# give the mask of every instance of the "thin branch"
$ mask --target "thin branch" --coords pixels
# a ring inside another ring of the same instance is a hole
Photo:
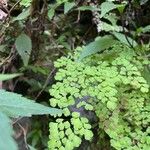
[[[56,70],[56,68],[54,68],[50,73],[47,78],[41,90],[37,95],[35,99],[36,101],[39,96],[40,96],[47,86],[49,82],[52,77],[52,75]]]
[[[14,122],[13,120],[12,125],[16,124],[17,122],[23,118],[24,117],[21,117],[17,118]]]
[[[19,126],[23,132],[24,139],[25,145],[27,149],[28,150],[29,150],[29,148],[27,142],[27,135],[26,137],[27,133],[26,130],[21,126],[22,125],[18,123]]]
[[[9,17],[11,12],[21,1],[22,0],[18,0],[12,7],[9,11]]]
[[[123,19],[123,15],[120,16],[120,17],[122,25],[123,32],[127,41],[130,46],[130,47],[134,49],[133,44],[132,46],[132,42],[131,44],[126,33],[125,28],[124,22]]]

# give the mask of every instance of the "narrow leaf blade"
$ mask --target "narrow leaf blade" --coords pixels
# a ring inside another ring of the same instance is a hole
[[[7,80],[20,76],[22,74],[19,74],[15,73],[17,74],[0,74],[0,81],[3,81]]]
[[[91,43],[84,47],[83,51],[82,51],[78,61],[81,61],[83,58],[98,52],[103,50],[112,46],[112,44],[114,44],[116,40],[111,36],[103,36],[105,37],[101,37],[96,40],[97,41],[91,42]]]
[[[124,34],[117,32],[113,32],[112,34],[121,42],[129,46],[130,46],[130,43],[133,47],[137,46],[137,42],[131,38],[127,36],[124,35]]]

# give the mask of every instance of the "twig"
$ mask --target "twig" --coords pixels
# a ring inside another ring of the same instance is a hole
[[[22,0],[18,0],[12,7],[9,11],[9,17],[11,12],[21,1]]]
[[[135,49],[132,43],[131,44],[126,34],[125,27],[123,19],[123,12],[120,16],[120,18],[122,25],[123,32],[127,41],[131,48],[133,48],[135,51]],[[128,5],[128,7],[131,6],[131,0],[129,0]],[[130,32],[130,31],[129,30],[129,32]]]
[[[37,99],[42,93],[44,91],[48,84],[50,79],[52,78],[52,74],[56,71],[56,68],[54,68],[50,73],[47,78],[41,90],[37,95],[35,99],[36,101]]]
[[[130,46],[130,47],[134,49],[133,45],[131,44],[126,34],[125,27],[124,29],[124,24],[122,15],[121,14],[121,19],[123,32],[127,41]]]
[[[17,54],[14,49],[14,46],[13,46],[10,53],[9,53],[8,57],[7,57],[1,62],[0,63],[0,68],[1,70],[1,66],[3,68],[6,66],[4,65],[11,65],[11,62],[16,58]],[[6,69],[3,69],[3,71],[4,70]]]
[[[25,129],[21,126],[22,125],[18,123],[19,126],[23,132],[24,140],[26,148],[29,150],[29,148],[27,142],[26,133]]]
[[[75,22],[75,23],[79,23],[81,14],[80,10],[78,10],[78,14],[77,19]]]
[[[92,26],[90,26],[81,39],[78,44],[79,46],[83,41],[84,39],[93,27],[93,23]]]
[[[17,118],[13,123],[12,121],[12,125],[16,124],[17,122],[23,118],[24,117],[21,117]]]

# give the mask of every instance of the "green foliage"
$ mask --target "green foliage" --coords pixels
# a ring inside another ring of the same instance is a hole
[[[148,25],[145,27],[139,27],[138,23],[136,22],[135,21],[136,15],[131,16],[130,11],[132,11],[132,13],[135,13],[134,7],[135,9],[142,6],[139,5],[143,5],[138,1],[132,1],[131,4],[130,4],[126,1],[119,2],[112,0],[113,1],[106,0],[100,4],[100,11],[94,10],[97,11],[97,16],[94,18],[96,19],[97,31],[102,33],[104,31],[114,35],[119,41],[130,46],[135,47],[137,44],[135,40],[139,36],[143,34],[141,33],[149,32],[149,25]],[[131,26],[134,26],[134,28],[132,27],[127,27],[127,24]],[[131,10],[130,5],[132,5],[133,7]],[[147,1],[143,2],[146,3]],[[129,35],[130,37],[127,36]],[[118,12],[119,10],[119,14]],[[120,24],[119,22],[120,20]],[[128,22],[125,22],[126,21]]]
[[[9,92],[3,91],[5,90],[0,90],[0,121],[1,119],[0,130],[1,133],[0,138],[0,149],[9,149],[16,150],[17,148],[17,147],[14,141],[11,136],[12,136],[12,130],[8,116],[11,117],[27,116],[36,115],[50,114],[51,115],[61,115],[61,110],[56,109],[47,107],[34,102],[28,99],[21,96],[21,95]],[[7,143],[3,140],[6,140],[7,138]]]
[[[16,17],[14,17],[13,21],[12,19],[13,23],[15,21],[25,20],[30,14],[30,9],[26,9],[28,10],[25,10]]]
[[[48,143],[48,146],[50,150],[59,149],[59,150],[64,149],[64,150],[67,149],[72,150],[76,147],[79,147],[82,141],[81,139],[84,135],[84,137],[86,140],[90,140],[92,138],[93,134],[90,130],[91,128],[90,123],[89,125],[88,121],[89,120],[85,121],[86,118],[82,117],[79,116],[81,115],[77,112],[73,112],[71,116],[73,116],[72,117],[69,123],[69,121],[64,121],[64,119],[57,119],[55,123],[53,122],[51,122],[49,126],[50,128],[50,139]]]
[[[38,104],[33,101],[27,99],[18,94],[7,92],[3,90],[0,90],[1,97],[0,98],[0,111],[8,115],[9,116],[13,117],[26,116],[36,115],[49,114],[54,115],[61,114],[61,110],[51,108]]]
[[[81,53],[79,59],[79,61],[83,59],[83,58],[95,53],[97,53],[99,51],[103,51],[105,49],[110,47],[111,46],[110,43],[113,44],[115,41],[113,37],[109,35],[108,37],[107,35],[102,37],[97,37],[97,39],[93,42],[84,47],[82,52]]]
[[[65,14],[75,6],[75,3],[73,2],[66,2],[64,5],[64,12]]]
[[[55,9],[54,8],[50,8],[48,11],[48,18],[51,20],[53,17],[55,13]]]
[[[120,4],[114,4],[113,2],[107,1],[109,2],[105,1],[107,2],[103,2],[100,7],[101,7],[101,18],[105,16],[106,14],[107,13],[114,9],[121,7],[125,7],[125,3],[123,6],[123,4],[119,5]]]
[[[0,139],[0,149],[3,150],[9,150],[9,149],[13,150],[17,150],[17,146],[15,142],[12,137],[13,133],[13,132],[12,128],[10,124],[11,122],[9,118],[4,114],[1,112],[0,113],[0,122],[1,120],[0,127],[0,134],[1,132]]]
[[[128,1],[117,1],[113,0],[97,1],[62,0],[50,1],[22,0],[17,2],[13,1],[8,2],[8,7],[4,7],[5,11],[1,8],[1,18],[0,47],[0,69],[4,72],[10,72],[21,67],[16,56],[16,49],[19,54],[23,62],[24,66],[25,77],[19,79],[24,82],[25,81],[30,87],[27,94],[35,95],[37,91],[42,90],[47,91],[48,87],[44,88],[42,83],[48,73],[45,66],[51,65],[52,61],[60,56],[65,55],[67,50],[73,49],[74,55],[69,54],[68,57],[63,57],[54,64],[58,68],[58,72],[55,78],[57,82],[53,86],[50,92],[53,97],[50,101],[51,107],[63,108],[63,115],[58,117],[55,121],[50,123],[50,134],[49,149],[66,149],[70,150],[80,145],[83,138],[87,140],[91,140],[93,135],[91,121],[85,113],[94,111],[99,119],[99,130],[109,135],[111,144],[116,149],[149,149],[149,120],[148,116],[150,108],[148,100],[150,96],[149,91],[150,82],[149,73],[149,64],[147,51],[143,51],[144,48],[136,49],[137,42],[144,43],[148,41],[148,34],[150,27],[144,20],[149,20],[145,15],[143,20],[143,14],[149,12],[144,8],[149,0],[141,0],[139,1],[133,0],[129,3]],[[4,104],[0,103],[0,117],[5,126],[8,127],[9,120],[6,114],[10,116],[26,116],[34,114],[51,113],[53,109],[48,108],[27,100],[19,95],[6,92],[7,91],[0,91],[0,100]],[[6,147],[1,148],[4,143],[2,139],[8,139],[8,145],[13,149],[11,136],[13,132],[6,133],[5,129],[4,133],[8,137],[0,137],[0,149],[11,149]],[[84,47],[73,48],[78,45],[91,41],[98,35],[103,35],[102,37],[98,37],[95,41]],[[3,81],[17,76],[17,73],[12,75],[0,75],[0,80]],[[47,138],[41,137],[41,133],[37,132],[35,137],[30,134],[34,141]],[[36,76],[31,78],[27,75],[31,73],[40,74],[40,77]],[[127,46],[120,44],[112,45],[116,42],[113,37],[114,37]],[[32,55],[30,67],[28,64],[31,53]],[[136,51],[129,48],[132,44]],[[40,131],[35,125],[34,131]],[[40,59],[44,56],[44,64]],[[98,33],[95,32],[95,24],[97,28]],[[28,33],[29,37],[25,34],[19,33]],[[139,55],[144,53],[144,57]],[[54,130],[57,131],[55,135]]]
[[[137,46],[137,42],[133,39],[121,33],[115,32],[113,32],[113,35],[121,42],[129,46],[130,46],[130,43],[133,47]]]
[[[22,34],[18,36],[15,42],[15,45],[18,52],[22,59],[25,66],[29,65],[28,64],[29,59],[30,57],[32,46],[31,40],[26,34]]]
[[[22,74],[19,74],[15,73],[17,74],[0,74],[0,81],[3,81],[7,80],[20,76]]]
[[[31,4],[32,0],[21,0],[20,5],[24,6],[25,7],[29,7]]]
[[[59,119],[50,123],[50,134],[49,149],[67,149],[71,150],[75,147],[79,146],[83,137],[87,140],[91,140],[92,136],[93,136],[90,124],[87,117],[83,117],[83,113],[80,108],[85,109],[89,111],[94,110],[99,120],[99,128],[107,133],[111,139],[111,146],[118,150],[125,149],[147,149],[150,147],[149,136],[149,125],[150,121],[149,117],[150,109],[149,107],[150,87],[146,79],[142,75],[145,69],[150,63],[148,59],[143,56],[138,54],[132,49],[125,45],[116,42],[112,47],[99,54],[94,54],[87,57],[76,63],[76,61],[84,49],[80,47],[76,49],[76,53],[72,56],[59,58],[55,63],[55,67],[59,69],[55,77],[57,83],[52,86],[49,93],[54,97],[50,99],[50,106],[62,108],[65,116],[70,116],[71,120]],[[78,141],[72,139],[75,135]],[[83,99],[88,95],[89,99]]]
[[[57,0],[55,4],[51,5],[49,5],[49,7],[48,14],[47,14],[49,19],[51,20],[55,15],[55,11],[57,7],[63,4],[64,6],[64,14],[67,14],[75,5],[76,7],[76,3],[72,1],[73,2],[71,2],[67,0]]]

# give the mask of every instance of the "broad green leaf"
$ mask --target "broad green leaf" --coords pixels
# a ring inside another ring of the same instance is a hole
[[[0,111],[1,111],[5,113],[9,116],[14,117],[24,116],[39,115],[47,114],[54,115],[59,115],[63,112],[61,110],[44,106],[40,104],[36,103],[32,100],[30,100],[26,98],[21,95],[15,93],[4,91],[6,90],[0,90]]]
[[[150,25],[146,25],[148,26],[142,28],[142,31],[143,33],[150,32]]]
[[[133,47],[137,46],[137,42],[131,38],[127,36],[124,35],[124,34],[117,32],[112,32],[113,35],[121,42],[129,46],[130,46],[130,43]],[[128,40],[127,41],[127,39],[128,39]],[[128,41],[129,41],[129,42],[128,43]]]
[[[81,53],[78,61],[81,61],[83,58],[98,52],[110,47],[114,44],[116,40],[111,36],[105,36],[103,37],[97,38],[97,40],[96,40],[93,42],[92,42],[83,48],[83,51]]]
[[[0,150],[17,150],[17,146],[13,138],[12,139],[13,131],[13,130],[10,124],[10,120],[6,115],[1,112],[0,113]]]
[[[75,6],[75,3],[73,2],[66,2],[64,5],[64,12],[65,14]]]
[[[101,5],[101,16],[102,18],[105,14],[114,9],[117,8],[117,5],[113,4],[115,3],[109,2],[103,2]]]
[[[103,2],[100,7],[101,9],[101,18],[104,16],[109,12],[114,9],[118,8],[118,9],[121,13],[124,9],[125,8],[125,4],[115,4],[112,2]]]
[[[28,9],[24,11],[12,20],[12,21],[23,20],[27,18],[30,14],[30,9]]]
[[[48,18],[51,20],[53,17],[55,13],[55,9],[51,8],[48,10]]]
[[[18,36],[15,42],[15,45],[18,52],[22,59],[25,66],[29,65],[28,64],[28,63],[30,56],[32,47],[32,43],[30,37],[25,34],[22,34]]]
[[[0,81],[4,81],[7,80],[20,76],[22,74],[0,74]]]

